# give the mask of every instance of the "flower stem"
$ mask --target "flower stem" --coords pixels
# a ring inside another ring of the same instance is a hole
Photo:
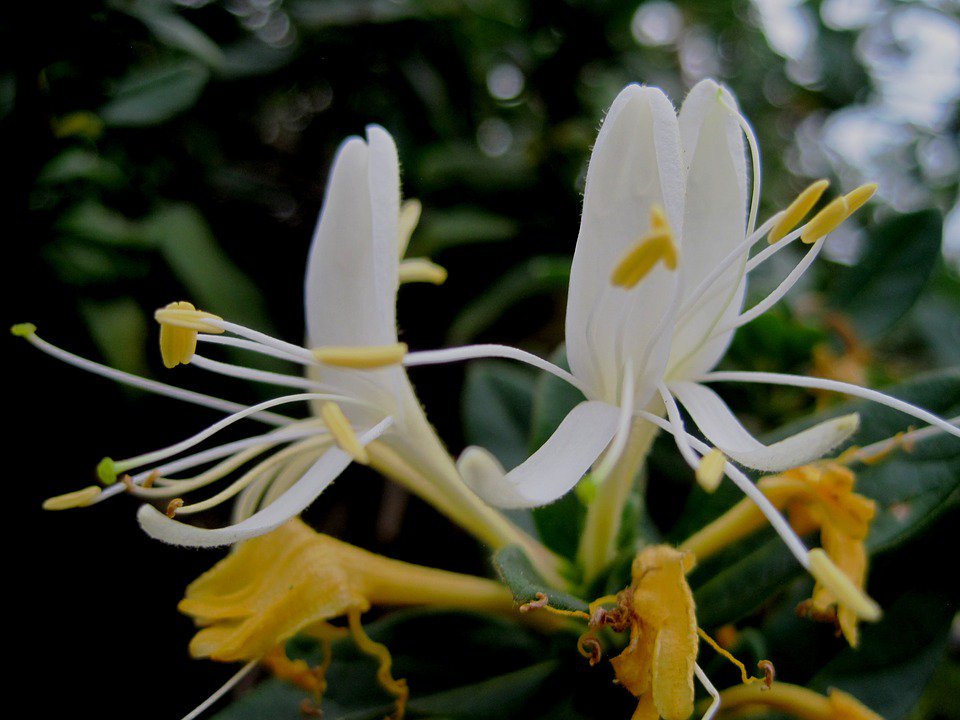
[[[626,448],[606,479],[602,481],[597,495],[589,507],[578,553],[587,582],[596,577],[613,559],[617,552],[616,541],[620,532],[623,510],[637,474],[642,467],[658,431],[657,426],[639,419],[634,422]]]
[[[519,528],[500,512],[489,506],[465,485],[451,462],[448,471],[431,467],[440,480],[429,478],[384,441],[377,441],[367,446],[372,467],[417,495],[493,550],[498,550],[509,545],[521,545],[542,577],[554,587],[565,588],[568,584],[560,572],[562,560],[543,545]]]

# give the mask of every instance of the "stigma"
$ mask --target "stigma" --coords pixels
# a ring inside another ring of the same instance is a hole
[[[160,347],[162,359],[166,368],[173,368],[180,364],[188,364],[196,351],[198,332],[222,333],[223,329],[209,322],[211,320],[222,320],[218,316],[197,310],[193,304],[185,301],[171,302],[164,308],[156,311],[155,318],[160,325]]]
[[[663,210],[655,204],[650,211],[650,231],[637,240],[616,265],[611,275],[611,284],[628,289],[635,287],[658,263],[662,263],[668,270],[675,270],[678,262],[678,253],[673,234]]]

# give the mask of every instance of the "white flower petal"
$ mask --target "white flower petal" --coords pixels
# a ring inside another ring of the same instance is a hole
[[[382,128],[371,126],[367,129],[368,143],[357,137],[348,138],[338,150],[330,175],[323,207],[310,251],[305,284],[305,306],[309,342],[313,346],[347,346],[384,345],[397,342],[395,312],[398,259],[396,249],[400,195],[398,158],[393,140]]]
[[[603,402],[587,401],[579,404],[569,413],[551,437],[531,457],[508,473],[488,451],[475,446],[466,449],[461,455],[457,465],[463,479],[480,497],[493,506],[504,508],[536,507],[556,500],[574,487],[600,455],[613,437],[617,427],[619,413],[616,407]]]
[[[727,89],[710,79],[699,82],[689,93],[678,116],[686,174],[683,252],[681,267],[682,285],[685,293],[692,293],[725,256],[744,240],[746,226],[748,201],[746,155],[743,137],[736,112],[737,102]],[[735,318],[742,305],[745,286],[745,268],[748,252],[744,252],[742,262],[735,263],[717,279],[703,299],[680,319],[674,333],[670,362],[670,377],[686,378],[709,370],[724,353],[733,335],[732,331],[705,344],[717,322],[728,322]],[[683,305],[692,297],[684,295]]]
[[[333,445],[320,457],[292,487],[271,504],[238,523],[226,527],[213,529],[196,527],[170,518],[149,505],[142,506],[137,513],[138,522],[147,534],[164,542],[176,545],[198,547],[212,547],[228,545],[267,533],[303,511],[335,480],[353,460],[349,455]],[[392,418],[386,418],[374,427],[360,435],[360,441],[365,445],[380,437],[392,424]]]
[[[683,405],[708,440],[730,458],[745,466],[765,471],[780,471],[806,464],[825,455],[851,436],[859,426],[859,418],[857,414],[846,415],[828,420],[771,445],[767,446],[759,442],[743,427],[723,401],[714,391],[700,384],[689,382],[675,382],[670,384],[669,389]]]
[[[595,389],[595,395],[612,403],[617,403],[619,374],[627,357],[634,357],[637,382],[637,405],[643,407],[656,389],[651,379],[661,375],[669,348],[669,333],[662,333],[655,347],[647,348],[657,326],[670,306],[679,273],[657,265],[637,286],[629,290],[611,285],[611,273],[628,249],[651,229],[651,206],[660,205],[665,211],[678,243],[683,231],[683,174],[677,118],[670,102],[659,89],[629,85],[615,99],[601,127],[588,167],[581,225],[572,266],[566,324],[567,349],[571,370]]]

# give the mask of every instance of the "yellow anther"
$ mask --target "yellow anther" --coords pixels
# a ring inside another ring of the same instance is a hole
[[[823,208],[810,220],[801,233],[801,241],[807,244],[812,244],[834,230],[849,217],[849,208],[845,195],[835,199]]]
[[[322,406],[320,412],[321,418],[340,449],[352,456],[355,461],[362,464],[367,464],[369,460],[368,452],[359,439],[342,410],[335,402],[329,401]]]
[[[809,568],[810,572],[817,581],[834,595],[838,602],[849,608],[860,618],[867,621],[876,621],[881,617],[882,613],[880,606],[871,598],[861,591],[834,563],[822,548],[816,548],[808,552]]]
[[[790,233],[809,212],[820,198],[825,190],[829,187],[830,182],[824,178],[813,183],[803,190],[782,213],[779,220],[775,224],[768,235],[768,243],[774,244]]]
[[[88,486],[86,488],[46,499],[42,505],[42,509],[47,510],[55,511],[87,506],[91,504],[101,493],[101,489],[96,486]]]
[[[615,285],[629,289],[639,283],[653,268],[660,261],[670,270],[675,269],[677,264],[677,252],[670,231],[662,231],[642,237],[626,254],[615,267],[611,275],[611,282]]]
[[[422,282],[440,285],[444,283],[448,274],[445,268],[424,258],[413,258],[401,262],[399,266],[399,283]]]
[[[398,221],[398,254],[400,258],[403,258],[407,250],[412,234],[419,222],[422,208],[421,203],[417,200],[412,198],[404,201],[401,206]]]
[[[868,183],[858,187],[844,196],[847,202],[848,208],[848,216],[851,215],[866,203],[875,193],[878,188],[877,183]]]
[[[380,346],[335,346],[316,348],[311,350],[315,358],[320,362],[327,365],[360,369],[374,369],[399,364],[405,356],[409,347],[404,343],[398,343]]]
[[[160,350],[165,367],[172,368],[180,364],[188,364],[196,351],[197,337],[198,332],[219,333],[224,332],[220,327],[210,324],[208,320],[221,320],[218,316],[197,310],[190,302],[181,301],[171,303],[164,308],[156,311],[155,318],[160,325]]]
[[[719,485],[724,475],[726,460],[725,456],[718,448],[713,448],[701,458],[700,462],[695,472],[695,476],[698,483],[706,492],[713,493]]]
[[[664,266],[671,270],[677,269],[678,254],[667,216],[660,205],[655,204],[650,207],[650,231],[639,239],[617,264],[611,275],[611,282],[615,285],[630,289],[642,280],[658,262],[663,262]]]

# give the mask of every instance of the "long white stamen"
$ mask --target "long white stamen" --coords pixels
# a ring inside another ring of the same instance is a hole
[[[229,321],[213,319],[206,321],[211,325],[221,328],[225,331],[289,354],[289,355],[303,360],[312,365],[319,365],[310,350],[288,342],[274,338],[266,334]]]
[[[712,703],[702,717],[701,720],[711,720],[715,716],[719,709],[721,704],[721,698],[718,691],[698,664],[695,664],[694,669],[696,676],[713,699]]]
[[[770,501],[743,472],[729,461],[724,466],[724,472],[738,487],[744,494],[754,502],[800,564],[805,569],[809,569],[808,551],[802,541],[796,534],[783,516]],[[636,414],[663,429],[675,437],[682,432],[685,441],[702,454],[708,453],[713,448],[682,429],[682,420],[679,428],[669,421],[646,411],[638,411]],[[693,463],[678,443],[682,455],[694,471],[699,463],[698,457]],[[676,409],[675,401],[671,404]],[[668,415],[670,409],[668,404]]]
[[[199,333],[197,337],[198,342],[204,342],[212,344],[234,347],[245,350],[303,365],[316,365],[315,357],[311,361],[299,355],[292,355],[288,352],[245,339],[213,334]]]
[[[742,259],[744,255],[764,236],[778,219],[780,212],[771,217],[757,230],[746,238],[725,256],[711,271],[692,292],[679,311],[679,316],[684,316],[699,303],[705,294],[723,275],[731,266]],[[801,233],[798,229],[792,239],[797,239]],[[788,242],[786,238],[780,242]]]
[[[875,402],[892,408],[933,425],[954,436],[960,437],[960,429],[946,420],[924,409],[881,392],[849,383],[805,376],[765,372],[735,371],[722,371],[705,374],[695,382],[735,382],[760,383],[826,390],[845,394]]]
[[[758,140],[752,127],[746,119],[736,108],[731,106],[721,97],[720,102],[733,114],[745,136],[751,154],[752,168],[752,193],[748,224],[748,234],[752,234],[755,226],[758,211],[761,186],[761,171]]]
[[[852,462],[870,458],[885,452],[891,448],[897,446],[909,448],[914,444],[940,434],[944,432],[942,428],[934,425],[928,425],[927,427],[900,434],[871,444],[858,449],[848,456],[848,461]],[[960,424],[960,415],[946,421],[953,426]]]
[[[140,487],[135,483],[127,489],[134,495],[143,498],[157,498],[176,497],[203,487],[224,477],[267,450],[271,446],[260,444],[242,451],[223,461],[206,471],[192,478],[175,480],[174,479],[158,478],[155,486],[146,488]]]
[[[225,412],[235,412],[247,406],[140,377],[112,368],[81,357],[60,348],[33,334],[25,337],[33,346],[45,353],[70,365],[126,385],[171,398]],[[268,412],[259,412],[251,418],[270,425],[280,426],[289,425],[295,419]]]
[[[317,437],[303,440],[276,453],[258,464],[218,493],[202,501],[177,508],[175,516],[194,514],[214,507],[235,496],[253,482],[262,476],[269,473],[289,459],[298,455],[307,454],[316,461],[317,455],[316,451],[329,444],[329,439],[325,437]]]
[[[244,494],[235,503],[232,523],[236,523],[250,516],[260,508],[267,506],[276,500],[299,480],[313,463],[315,459],[311,454],[305,454],[293,458],[283,467],[262,476],[244,490]]]
[[[825,235],[819,239],[781,283],[768,296],[745,312],[741,314],[730,323],[719,328],[712,333],[711,337],[718,336],[747,324],[766,312],[789,292],[816,259],[822,249],[827,236]]]
[[[182,718],[182,720],[194,720],[199,717],[202,713],[208,709],[235,686],[255,668],[259,661],[254,659],[245,665],[215,692],[192,711]]]
[[[592,399],[592,392],[579,380],[567,371],[534,354],[509,346],[493,344],[480,344],[437,350],[412,352],[405,357],[403,363],[407,367],[458,362],[472,359],[487,358],[500,358],[518,360],[554,375],[580,390],[588,399]]]
[[[319,432],[316,428],[318,421],[309,420],[297,422],[284,428],[257,436],[247,438],[211,448],[133,475],[132,479],[134,486],[140,486],[150,477],[158,474],[162,476],[188,469],[229,456],[256,445],[263,445],[264,451],[277,444],[310,436]],[[92,504],[126,491],[126,485],[118,483],[105,488]],[[304,425],[309,425],[310,429],[304,429]],[[162,482],[166,478],[162,478],[157,481]]]
[[[352,402],[351,398],[320,393],[299,393],[265,401],[235,413],[217,422],[198,433],[182,441],[161,449],[114,463],[117,472],[123,472],[142,465],[152,464],[189,449],[233,424],[264,409],[290,403],[318,400],[331,400],[348,403]]]
[[[694,471],[699,467],[701,459],[694,451],[690,444],[683,420],[676,401],[665,384],[661,382],[657,385],[659,393],[664,403],[672,433],[676,444],[683,458]]]
[[[804,224],[789,233],[781,239],[772,245],[768,245],[749,259],[746,266],[746,273],[751,272],[774,255],[792,244],[800,237],[807,224]]]
[[[320,391],[331,392],[333,388],[308,378],[254,369],[218,361],[194,354],[191,360],[191,365],[213,372],[231,377],[285,387],[292,387]]]
[[[612,443],[607,450],[595,473],[596,482],[600,483],[604,481],[618,461],[627,443],[631,431],[633,416],[633,408],[635,396],[634,381],[634,375],[631,361],[628,357],[624,368],[620,412],[617,429]]]

